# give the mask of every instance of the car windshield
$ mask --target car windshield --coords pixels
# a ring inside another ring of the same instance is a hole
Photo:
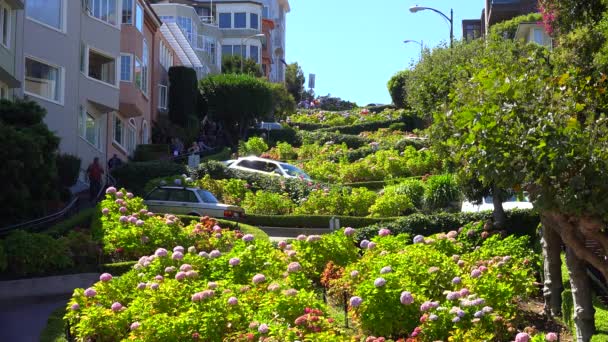
[[[292,165],[284,163],[280,164],[283,169],[289,176],[298,177],[302,177],[305,179],[310,179],[310,178],[305,172],[298,168]]]
[[[505,199],[503,203],[510,202],[529,202],[529,200],[526,194],[522,195],[518,195],[514,194],[512,195],[506,199]],[[491,196],[486,196],[483,201],[487,204],[492,204],[493,202],[493,197]]]
[[[206,203],[213,203],[211,204],[219,203],[219,202],[214,196],[214,195],[209,192],[205,190],[197,190],[197,192],[202,201]]]

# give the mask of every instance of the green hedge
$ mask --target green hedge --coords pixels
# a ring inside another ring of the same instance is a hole
[[[288,125],[303,131],[315,131],[321,129],[328,128],[332,127],[330,125],[314,123],[291,122],[290,123],[289,121]]]
[[[170,146],[167,144],[144,144],[142,145],[137,145],[136,149],[134,153],[133,160],[140,162],[157,160],[165,158],[169,158],[171,156],[170,151]]]
[[[143,196],[146,193],[143,193],[145,185],[152,179],[162,177],[185,174],[187,170],[186,166],[169,161],[150,161],[148,162],[131,162],[123,165],[112,171],[112,175],[116,180],[119,187],[123,187],[137,195]]]
[[[231,157],[232,152],[231,152],[230,148],[226,147],[217,153],[210,155],[205,156],[200,159],[200,162],[211,161],[211,160],[216,161],[222,161],[229,160]]]
[[[331,132],[323,131],[310,132],[306,131],[300,131],[298,133],[302,139],[302,143],[307,144],[314,144],[312,143],[324,144],[331,141],[335,144],[340,144],[345,143],[349,149],[350,148],[357,149],[363,146],[367,145],[373,141],[356,135],[343,134]]]
[[[228,220],[220,219],[216,219],[222,228],[237,229],[246,234],[250,234],[254,235],[256,239],[268,240],[269,238],[267,234],[260,229],[251,225],[239,222]],[[177,215],[185,224],[193,220],[198,222],[200,218],[195,216]]]
[[[248,132],[249,136],[259,136],[265,135],[265,141],[271,146],[275,146],[279,142],[286,142],[293,146],[300,146],[302,143],[301,138],[293,128],[284,126],[284,128],[279,130],[252,129],[249,129]]]
[[[106,272],[111,274],[115,276],[118,276],[130,271],[137,262],[138,261],[125,261],[127,262],[109,263],[101,265],[100,266],[100,272]]]
[[[397,218],[375,218],[361,217],[318,215],[305,215],[301,216],[297,215],[288,215],[284,216],[274,215],[248,215],[242,220],[250,225],[272,227],[299,228],[329,228],[329,222],[332,217],[339,218],[341,227],[362,227],[376,224],[392,222]]]
[[[66,220],[59,223],[44,231],[43,233],[50,235],[54,237],[59,237],[63,236],[67,234],[75,228],[86,228],[90,227],[92,219],[97,209],[95,208],[87,208],[74,215]]]
[[[382,128],[388,128],[392,125],[398,123],[402,123],[406,126],[403,128],[407,131],[412,131],[415,129],[420,129],[424,128],[423,120],[416,116],[410,115],[395,119],[369,122],[358,124],[332,127],[319,129],[318,132],[335,132],[337,131],[343,134],[349,134],[356,135],[368,131],[376,131]]]
[[[391,222],[364,227],[358,230],[359,239],[368,239],[376,235],[381,228],[388,228],[395,234],[408,233],[413,236],[418,234],[426,236],[442,232],[447,232],[453,230],[457,230],[468,223],[478,221],[485,221],[492,218],[492,211],[477,213],[441,213],[429,215],[417,214],[399,218]],[[520,236],[526,235],[531,236],[533,241],[537,240],[537,228],[540,222],[538,214],[533,210],[513,210],[507,212],[507,221],[505,225],[508,234],[514,234]]]
[[[65,187],[70,187],[74,185],[77,181],[81,166],[81,162],[80,158],[72,155],[66,154],[62,154],[57,156],[57,171],[61,185]]]

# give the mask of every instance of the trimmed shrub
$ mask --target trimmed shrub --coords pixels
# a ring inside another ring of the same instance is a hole
[[[197,88],[197,76],[195,70],[191,68],[183,66],[174,66],[169,68],[168,76],[170,85],[169,90],[169,117],[171,122],[183,127],[194,121],[199,121],[196,119],[202,116],[200,100],[200,94]]]
[[[301,146],[302,142],[300,137],[294,129],[290,127],[284,126],[283,129],[272,130],[258,129],[249,129],[248,132],[249,136],[260,136],[264,135],[266,137],[265,139],[269,145],[274,146],[279,142],[284,142],[288,143],[293,146]]]
[[[76,183],[80,170],[81,164],[81,160],[77,157],[72,155],[66,154],[61,154],[57,156],[57,170],[61,186],[70,187]]]
[[[424,202],[427,209],[434,210],[449,208],[451,204],[460,200],[461,196],[457,181],[454,176],[450,174],[444,175],[436,175],[429,177],[426,181],[426,188],[424,194]]]
[[[248,213],[268,215],[283,215],[288,214],[292,211],[294,206],[290,199],[285,195],[261,190],[254,193],[247,193],[243,202],[243,207],[245,207]]]
[[[210,155],[201,158],[200,162],[213,161],[225,161],[230,159],[231,157],[231,151],[229,148],[225,148],[220,151],[220,152]]]
[[[343,134],[349,134],[356,135],[368,131],[375,131],[382,128],[389,128],[395,124],[403,124],[403,131],[411,131],[415,129],[421,129],[425,127],[422,120],[416,116],[412,115],[404,116],[398,119],[379,121],[375,121],[352,125],[338,126],[320,129],[317,131],[322,132],[335,132],[337,131]]]
[[[411,201],[415,208],[421,208],[423,203],[425,189],[425,185],[423,181],[419,179],[410,178],[405,180],[394,186],[394,193],[406,195]]]
[[[62,239],[54,239],[50,236],[45,234],[28,233],[22,230],[18,230],[8,235],[4,242],[7,256],[8,272],[21,276],[47,274],[51,272],[67,269],[73,266],[73,261],[70,257],[70,251],[66,242]]]
[[[133,158],[134,161],[148,161],[157,160],[170,157],[170,148],[168,144],[142,144],[137,146]]]
[[[245,142],[241,141],[239,144],[239,155],[244,156],[252,155],[259,156],[263,153],[268,150],[268,146],[264,140],[260,137],[251,137]]]
[[[336,144],[340,144],[345,143],[348,148],[356,149],[361,147],[367,145],[372,142],[370,139],[363,138],[356,135],[341,134],[339,133],[323,131],[310,132],[306,131],[300,131],[299,134],[304,144],[314,144],[312,143],[324,144],[330,142]]]
[[[412,202],[408,196],[404,194],[399,194],[392,192],[394,193],[385,193],[385,195],[378,198],[375,203],[371,206],[369,210],[372,217],[399,216],[411,211],[415,208]]]
[[[58,237],[63,236],[67,234],[77,228],[85,229],[90,227],[93,217],[96,212],[96,208],[88,208],[81,211],[69,218],[53,226],[44,232],[44,233],[49,235],[53,237]]]
[[[397,218],[379,218],[357,217],[334,215],[290,215],[286,216],[270,215],[247,215],[242,222],[255,226],[281,227],[288,228],[328,228],[330,219],[334,217],[340,220],[340,226],[345,227],[349,226],[354,227],[363,227],[383,223],[383,224],[395,221]]]
[[[130,162],[119,167],[112,171],[112,175],[116,180],[119,185],[138,195],[145,195],[144,190],[145,185],[152,179],[162,177],[185,174],[187,170],[186,166],[169,161],[150,161],[148,162]]]

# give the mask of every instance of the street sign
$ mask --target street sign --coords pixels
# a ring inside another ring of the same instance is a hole
[[[310,73],[309,76],[308,88],[310,89],[314,89],[315,87],[315,74]]]

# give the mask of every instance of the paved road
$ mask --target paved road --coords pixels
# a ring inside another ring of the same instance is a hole
[[[34,297],[22,298],[17,300],[5,301],[0,302],[0,341],[13,342],[39,342],[41,333],[46,326],[49,315],[58,308],[67,304],[70,295],[60,295],[62,296],[44,297]]]

